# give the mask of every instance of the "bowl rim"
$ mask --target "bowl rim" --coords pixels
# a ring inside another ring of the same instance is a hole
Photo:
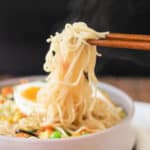
[[[90,139],[96,136],[104,135],[110,133],[118,128],[120,128],[122,125],[127,123],[131,121],[132,117],[133,117],[135,108],[134,107],[134,103],[132,99],[127,93],[116,87],[110,84],[102,82],[99,82],[97,86],[100,88],[101,86],[106,88],[109,89],[114,90],[112,91],[120,94],[118,95],[124,95],[122,96],[126,98],[124,98],[126,102],[130,107],[131,108],[127,111],[128,113],[128,115],[121,121],[117,124],[103,131],[97,131],[99,132],[89,134],[85,136],[73,137],[57,139],[43,139],[31,138],[25,139],[27,138],[19,138],[10,136],[0,135],[0,140],[4,140],[16,142],[31,143],[51,143],[51,142],[55,143],[64,142],[68,142],[81,140],[85,139],[84,140]],[[3,85],[8,85],[13,84],[19,80],[23,79],[27,79],[31,81],[41,80],[45,78],[45,75],[37,75],[33,76],[26,76],[11,78],[5,79],[1,81],[0,82],[0,87],[5,86]]]

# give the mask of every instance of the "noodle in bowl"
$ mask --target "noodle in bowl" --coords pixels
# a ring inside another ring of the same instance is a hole
[[[19,138],[4,136],[0,136],[0,149],[9,150],[15,149],[16,150],[21,150],[19,149],[26,150],[26,149],[31,150],[35,149],[38,150],[51,150],[49,149],[56,150],[78,150],[82,149],[89,150],[101,150],[99,149],[106,150],[131,150],[134,144],[135,140],[135,133],[131,125],[131,121],[133,116],[134,110],[133,102],[129,96],[120,90],[110,85],[103,83],[98,83],[98,88],[99,88],[107,92],[115,103],[122,107],[125,111],[127,115],[121,122],[114,126],[105,130],[106,131],[101,131],[91,134],[85,136],[81,136],[74,138],[71,137],[57,140],[53,139],[54,140],[47,140],[31,139]],[[8,85],[13,85],[17,83],[19,79],[11,79],[13,80],[2,81],[0,84],[1,87]],[[31,81],[36,80],[43,79],[43,77],[28,77],[30,78],[25,78]]]

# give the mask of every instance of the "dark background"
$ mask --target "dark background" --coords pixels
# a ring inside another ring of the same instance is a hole
[[[90,26],[94,28],[98,31],[107,31],[114,32],[129,33],[150,34],[150,0],[42,0],[6,0],[4,1],[0,0],[0,74],[27,75],[35,74],[39,74],[43,73],[42,64],[43,66],[45,55],[48,49],[48,44],[46,43],[46,39],[49,35],[61,30],[67,22],[81,21],[85,21]],[[103,56],[100,58],[98,58],[96,69],[97,75],[104,75],[127,76],[150,76],[150,52],[142,51],[138,51],[123,49],[119,49],[101,48]]]

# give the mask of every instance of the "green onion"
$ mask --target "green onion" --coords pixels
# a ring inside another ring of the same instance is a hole
[[[120,115],[121,118],[125,118],[126,114],[123,110],[122,110],[119,115]]]
[[[90,133],[85,132],[81,134],[84,136],[89,134]]]
[[[54,131],[50,136],[50,138],[61,138],[62,136],[61,132],[57,131]]]

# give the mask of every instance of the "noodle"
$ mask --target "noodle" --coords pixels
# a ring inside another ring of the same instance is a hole
[[[48,40],[51,44],[50,48],[46,56],[46,61],[44,65],[44,70],[50,73],[47,80],[47,86],[42,89],[38,94],[38,102],[39,106],[45,110],[45,115],[43,112],[43,116],[48,116],[44,119],[46,124],[56,125],[61,127],[72,132],[80,131],[83,127],[90,130],[102,130],[115,124],[121,120],[117,107],[110,101],[104,99],[100,99],[96,97],[98,90],[95,86],[98,82],[95,76],[94,70],[96,61],[96,55],[100,55],[96,50],[96,46],[91,45],[85,40],[90,39],[94,39],[105,38],[108,32],[103,33],[99,33],[88,27],[85,23],[79,22],[80,23],[68,24],[66,25],[64,30],[60,33],[56,33],[56,36],[51,36]],[[88,80],[85,78],[84,71],[88,75]],[[55,56],[53,56],[53,52],[55,52]],[[53,109],[48,109],[51,107]],[[109,122],[109,124],[106,123]]]
[[[109,32],[100,33],[90,28],[84,23],[79,22],[72,24],[66,24],[65,29],[60,33],[56,33],[55,36],[52,36],[46,41],[51,42],[50,48],[47,54],[44,66],[44,70],[49,73],[46,84],[44,83],[45,86],[42,86],[37,95],[35,105],[38,107],[34,108],[31,106],[33,113],[25,115],[19,110],[16,104],[11,100],[5,100],[4,104],[0,104],[0,135],[31,137],[45,138],[49,138],[55,134],[51,134],[57,132],[57,137],[79,136],[85,133],[92,133],[100,130],[104,130],[116,124],[123,119],[124,116],[123,109],[115,105],[107,95],[106,93],[97,88],[98,81],[95,75],[96,56],[100,56],[102,55],[96,51],[96,46],[91,45],[86,41],[89,39],[104,39]],[[0,96],[7,98],[6,96],[0,93]],[[15,95],[13,92],[12,95],[15,99]],[[20,102],[20,96],[18,100]],[[30,86],[33,84],[31,82]],[[30,90],[30,94],[32,94]]]

